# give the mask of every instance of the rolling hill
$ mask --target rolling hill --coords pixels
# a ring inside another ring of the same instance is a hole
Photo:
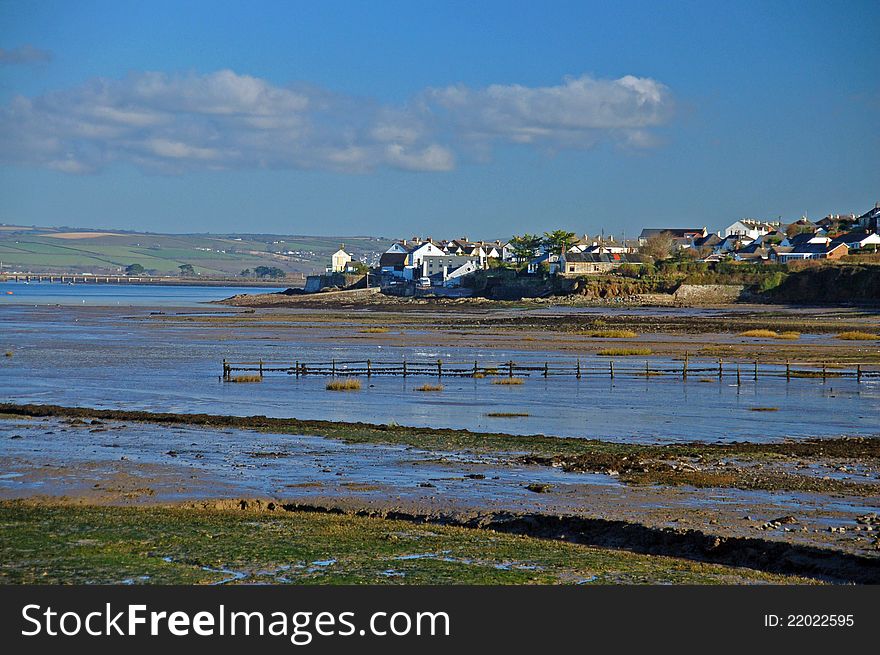
[[[113,274],[123,272],[128,265],[139,264],[148,272],[159,275],[177,274],[181,265],[190,264],[199,275],[217,277],[239,276],[242,271],[260,266],[278,267],[294,277],[322,271],[330,260],[330,255],[344,243],[346,249],[357,259],[369,264],[375,263],[392,240],[381,237],[330,237],[260,234],[167,234],[106,230],[0,225],[0,272]]]

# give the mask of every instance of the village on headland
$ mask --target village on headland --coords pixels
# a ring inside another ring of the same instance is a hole
[[[601,299],[633,296],[670,295],[683,286],[712,287],[711,296],[719,301],[735,299],[747,292],[768,293],[783,285],[789,274],[830,264],[859,267],[858,281],[847,275],[847,284],[859,289],[841,289],[840,301],[871,301],[879,299],[880,285],[876,279],[880,261],[880,207],[880,202],[863,214],[830,215],[814,223],[804,217],[790,223],[741,218],[713,233],[706,227],[645,227],[635,240],[606,234],[580,236],[564,230],[514,236],[508,240],[475,241],[463,236],[449,241],[417,236],[394,241],[375,262],[346,249],[344,244],[332,255],[324,273],[308,276],[304,289],[288,289],[287,295],[345,292],[351,297],[373,295],[425,298],[457,298],[478,297],[507,300],[578,295]]]

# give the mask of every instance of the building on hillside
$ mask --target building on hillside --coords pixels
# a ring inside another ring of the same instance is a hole
[[[761,236],[775,231],[781,226],[781,222],[768,222],[755,219],[740,219],[721,231],[720,236],[725,237],[734,236],[747,237],[754,240]]]
[[[858,227],[869,232],[877,232],[880,228],[880,202],[877,202],[873,208],[858,218],[857,223]]]
[[[558,263],[559,273],[565,276],[595,275],[609,272],[625,264],[643,264],[646,260],[642,256],[635,254],[603,253],[578,253],[566,252],[560,255]]]
[[[645,245],[650,238],[656,236],[666,233],[673,239],[673,243],[679,247],[688,247],[693,244],[693,241],[700,238],[706,237],[708,233],[707,227],[699,228],[646,228],[641,231],[638,240],[640,245]]]
[[[868,232],[863,230],[859,230],[838,235],[832,238],[832,243],[845,243],[851,251],[865,248],[876,248],[880,247],[880,233],[874,232]]]
[[[805,243],[800,245],[787,247],[783,246],[772,248],[770,250],[770,257],[781,263],[788,263],[789,261],[819,259],[836,260],[848,254],[849,250],[848,246],[844,243],[833,243],[827,241],[823,243]]]

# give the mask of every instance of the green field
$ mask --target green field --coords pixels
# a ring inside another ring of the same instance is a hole
[[[115,274],[123,272],[128,265],[139,264],[149,273],[159,275],[177,275],[182,264],[190,264],[200,276],[237,276],[241,271],[259,266],[277,267],[296,277],[323,271],[334,251],[344,242],[348,251],[356,257],[366,256],[369,261],[386,249],[391,240],[371,237],[325,237],[266,235],[179,235],[83,230],[68,228],[34,228],[3,226],[0,230],[0,260],[2,272]]]

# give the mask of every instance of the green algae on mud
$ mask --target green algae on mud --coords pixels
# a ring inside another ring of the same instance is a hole
[[[345,515],[307,513],[263,514],[230,510],[169,507],[101,507],[85,505],[0,501],[0,582],[8,584],[106,583],[163,584],[270,583],[317,584],[628,584],[661,583],[694,584],[808,583],[813,581],[746,569],[478,530]]]
[[[563,437],[542,434],[524,435],[489,432],[477,432],[465,429],[413,427],[393,423],[381,424],[288,418],[204,414],[166,413],[132,410],[113,410],[53,405],[0,403],[0,417],[60,417],[76,419],[95,419],[220,428],[250,429],[272,433],[321,436],[350,443],[377,443],[406,445],[428,450],[462,450],[491,453],[524,455],[571,456],[668,457],[682,456],[691,457],[729,455],[758,458],[845,457],[856,459],[880,459],[880,439],[873,437],[814,438],[795,441],[710,443],[699,441],[658,445],[633,444],[587,438]]]

